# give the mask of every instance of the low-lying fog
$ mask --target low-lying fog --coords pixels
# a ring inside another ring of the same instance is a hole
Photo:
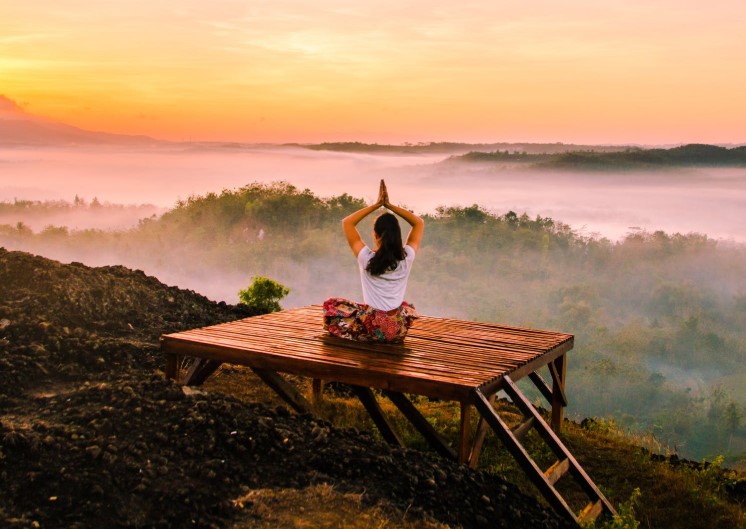
[[[537,171],[514,165],[484,165],[442,162],[448,155],[375,155],[314,151],[296,147],[216,147],[176,145],[149,149],[110,147],[70,149],[58,148],[19,148],[0,150],[0,201],[24,200],[72,200],[77,195],[84,199],[121,204],[151,204],[161,209],[173,206],[178,199],[236,188],[255,181],[264,182],[284,180],[300,188],[308,188],[320,197],[345,193],[374,200],[378,179],[386,178],[393,198],[420,213],[431,212],[438,206],[471,205],[476,203],[501,214],[510,210],[549,217],[567,223],[583,234],[599,234],[615,240],[634,229],[705,233],[711,237],[746,242],[746,169],[676,169],[654,172],[617,173]],[[81,219],[53,219],[52,224],[83,228],[95,227]],[[127,221],[119,218],[115,222],[99,218],[102,228],[122,227]],[[131,223],[158,210],[150,210],[144,215],[133,208]]]

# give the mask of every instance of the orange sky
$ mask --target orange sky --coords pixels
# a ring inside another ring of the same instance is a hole
[[[424,141],[544,141],[616,143],[746,143],[746,1],[653,0],[616,2],[570,0],[525,2],[488,0],[451,2],[379,0],[375,2],[195,0],[65,0],[0,0],[0,92],[33,113],[88,129],[147,135],[167,139],[303,142],[350,140],[385,142]]]

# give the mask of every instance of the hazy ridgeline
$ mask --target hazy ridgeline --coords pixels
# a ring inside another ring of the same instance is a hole
[[[688,457],[699,458],[723,454],[732,465],[746,457],[746,248],[742,245],[720,242],[698,234],[635,233],[618,242],[579,234],[553,219],[507,213],[497,214],[475,207],[443,207],[426,218],[426,236],[411,278],[408,297],[422,313],[560,330],[576,334],[576,347],[569,355],[570,415],[610,417],[623,427],[654,434],[656,440]],[[332,295],[360,298],[360,287],[355,261],[342,235],[340,219],[365,203],[346,194],[324,199],[286,184],[253,184],[245,188],[183,200],[167,213],[141,221],[137,227],[124,231],[74,230],[52,226],[38,231],[18,222],[0,226],[0,245],[68,261],[75,260],[94,265],[115,263],[145,270],[163,281],[234,303],[239,289],[245,287],[254,275],[268,275],[292,288],[284,307],[318,303]],[[360,228],[364,238],[371,242],[369,222]]]

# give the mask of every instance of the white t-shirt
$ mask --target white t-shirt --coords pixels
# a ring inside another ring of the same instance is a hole
[[[409,245],[404,246],[406,258],[398,263],[397,268],[378,276],[371,275],[366,269],[368,263],[375,254],[367,245],[359,252],[357,258],[360,270],[361,282],[364,302],[376,309],[388,311],[399,307],[404,299],[408,279],[415,256],[415,250]]]

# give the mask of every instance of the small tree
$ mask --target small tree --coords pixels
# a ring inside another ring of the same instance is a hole
[[[246,304],[261,310],[268,312],[275,312],[283,309],[278,302],[289,293],[290,289],[278,282],[266,277],[260,276],[255,276],[249,288],[240,290],[238,294],[241,303]]]

